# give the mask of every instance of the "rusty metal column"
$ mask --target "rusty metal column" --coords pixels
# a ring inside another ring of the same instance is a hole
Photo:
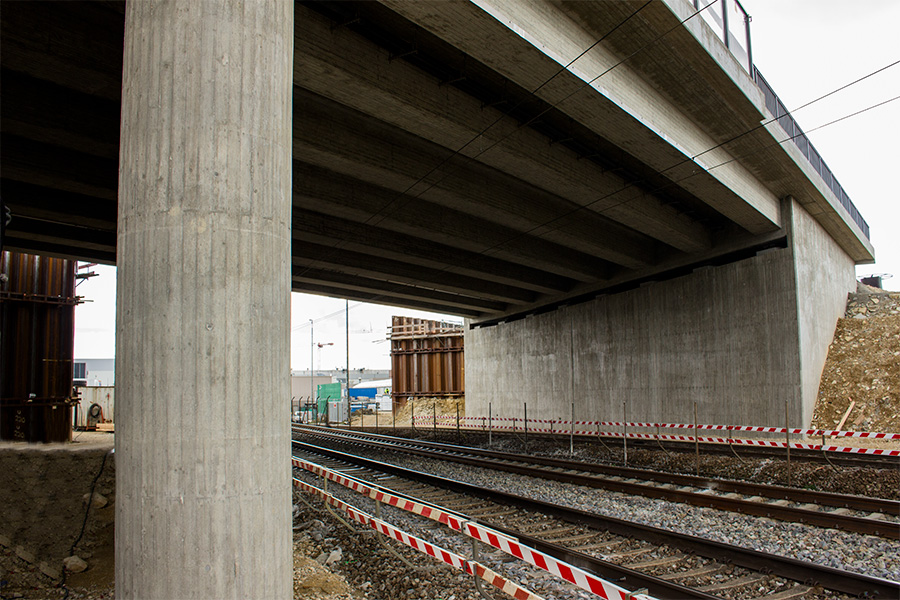
[[[118,271],[116,368],[117,400],[116,457],[117,469],[115,582],[117,598],[291,598],[292,588],[289,419],[283,399],[289,396],[289,335],[293,1],[261,0],[142,0],[127,3],[122,96],[117,257]]]

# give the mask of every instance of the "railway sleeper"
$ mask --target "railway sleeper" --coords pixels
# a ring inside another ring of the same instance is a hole
[[[696,589],[706,592],[717,592],[728,591],[747,586],[765,582],[771,579],[769,575],[756,573],[718,583],[711,584],[698,587]]]
[[[750,599],[751,600],[795,600],[804,597],[814,589],[801,584],[798,584],[788,589],[777,592],[773,594],[767,594]]]

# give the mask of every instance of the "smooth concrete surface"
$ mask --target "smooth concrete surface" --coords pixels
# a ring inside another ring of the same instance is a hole
[[[805,425],[811,422],[821,376],[838,319],[844,315],[849,293],[856,291],[857,285],[854,262],[841,248],[835,239],[797,203],[793,201],[792,220],[792,231],[797,298],[797,306],[801,354],[802,421]]]
[[[692,422],[695,401],[701,423],[783,426],[786,401],[792,427],[809,424],[820,374],[837,319],[855,282],[853,262],[795,201],[784,209],[785,219],[794,227],[788,247],[767,250],[747,259],[716,267],[705,267],[680,278],[645,285],[636,289],[498,325],[466,330],[467,414],[486,415],[491,401],[494,416],[521,416],[527,401],[529,418],[568,419],[574,401],[576,419],[666,422]]]
[[[117,248],[118,271],[116,368],[117,392],[116,457],[118,468],[116,514],[116,598],[290,598],[292,569],[290,529],[289,356],[291,101],[293,26],[293,1],[165,1],[149,0],[127,3],[123,80]]]

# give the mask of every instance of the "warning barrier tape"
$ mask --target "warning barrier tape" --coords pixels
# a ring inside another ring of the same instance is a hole
[[[850,437],[891,440],[900,439],[900,433],[831,430],[773,427],[702,424],[670,423],[625,422],[611,421],[573,421],[562,419],[528,419],[529,424],[581,425],[653,428],[741,431],[764,433],[789,433],[798,435],[838,437]],[[501,421],[513,421],[524,422],[525,419],[505,417],[464,417],[460,416],[459,421],[473,421],[480,422],[484,420]],[[457,419],[455,415],[438,415],[438,422],[450,422],[455,424]],[[433,416],[416,416],[414,421],[432,423]]]
[[[581,588],[608,600],[653,600],[649,596],[633,593],[576,567],[522,544],[515,539],[481,525],[462,519],[459,515],[447,512],[435,506],[410,500],[393,494],[379,487],[369,485],[316,464],[297,458],[292,458],[293,466],[307,470],[351,489],[378,501],[438,522],[557,576]]]
[[[469,560],[462,556],[444,549],[403,531],[378,518],[372,516],[314,486],[297,479],[293,479],[294,485],[307,493],[317,496],[330,505],[345,512],[351,520],[371,528],[401,543],[466,573],[482,579],[517,600],[543,600],[543,598],[505,578],[478,562]]]
[[[763,433],[788,433],[796,435],[840,437],[892,440],[900,439],[900,433],[861,432],[849,431],[747,426],[705,425],[657,423],[554,420],[529,420],[526,429],[524,419],[504,417],[491,417],[491,429],[498,430],[525,431],[536,433],[568,433],[580,436],[597,436],[621,438],[695,442],[694,436],[660,434],[633,432],[629,433],[585,430],[574,430],[572,425],[583,425],[629,427],[636,427],[701,430],[739,431]],[[900,450],[848,447],[834,445],[791,443],[784,441],[709,437],[697,436],[696,441],[708,443],[719,443],[776,447],[832,452],[892,456],[900,456]],[[456,417],[438,417],[438,423],[456,424]],[[413,418],[416,422],[433,423],[433,417],[426,416]],[[540,424],[549,423],[566,427],[555,428],[533,427],[534,423]],[[496,421],[514,421],[513,425],[495,425]],[[482,417],[466,417],[470,419],[481,421]]]

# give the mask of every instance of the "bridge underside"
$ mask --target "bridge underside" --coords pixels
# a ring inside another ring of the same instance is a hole
[[[0,118],[0,197],[12,214],[3,249],[117,263],[116,597],[290,597],[289,358],[289,289],[467,316],[466,350],[467,410],[516,414],[523,400],[536,417],[564,417],[573,402],[580,417],[611,419],[624,400],[638,420],[688,420],[695,400],[708,420],[780,425],[786,401],[793,426],[807,420],[833,327],[853,282],[854,263],[872,261],[871,245],[796,148],[776,143],[785,136],[777,124],[766,124],[766,100],[747,73],[700,20],[679,24],[693,10],[687,0],[596,2],[476,0],[348,2],[141,2],[6,2],[0,16],[2,107]]]
[[[293,290],[439,311],[492,322],[533,313],[606,292],[672,276],[698,266],[736,260],[766,247],[786,244],[777,198],[788,191],[803,203],[804,189],[782,190],[747,184],[748,168],[767,172],[767,180],[778,181],[789,169],[775,160],[778,148],[760,151],[753,135],[731,144],[732,152],[756,151],[746,167],[726,166],[717,174],[698,172],[690,158],[582,81],[562,74],[535,94],[535,83],[553,75],[557,65],[469,3],[431,3],[428,15],[418,15],[409,3],[319,2],[296,4],[294,51],[292,272]],[[14,216],[7,233],[6,248],[115,263],[119,142],[124,3],[12,3],[3,12],[3,97],[0,194]],[[674,18],[663,4],[651,6],[608,35],[612,54],[595,57],[598,66],[634,50],[652,30],[669,24]],[[692,97],[661,99],[694,105],[692,110],[735,110],[735,99],[708,93],[716,77],[698,70],[678,93]],[[604,10],[580,14],[592,36],[608,33],[640,5],[604,3]],[[654,71],[653,60],[684,53],[689,40],[676,35],[647,51],[634,68],[659,77],[690,59]],[[744,123],[723,121],[697,141],[721,143],[761,116],[746,100],[738,109]],[[490,58],[472,39],[480,37],[511,48]],[[472,19],[466,27],[449,27],[465,18]]]

